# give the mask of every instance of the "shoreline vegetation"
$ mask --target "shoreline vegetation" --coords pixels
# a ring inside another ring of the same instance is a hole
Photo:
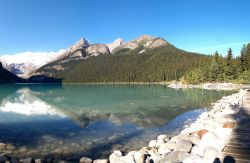
[[[197,120],[188,127],[187,127],[178,135],[171,137],[167,135],[159,135],[156,139],[149,142],[148,147],[143,147],[137,151],[131,151],[124,155],[121,151],[115,150],[109,157],[109,158],[93,160],[84,156],[80,159],[80,163],[108,163],[106,162],[115,163],[127,162],[131,163],[156,162],[160,162],[164,163],[167,162],[182,161],[186,163],[193,162],[204,162],[202,161],[212,162],[216,159],[223,159],[222,155],[222,151],[226,144],[236,120],[237,120],[237,113],[240,108],[245,91],[241,89],[239,92],[228,96],[225,96],[220,100],[212,104],[212,108],[210,111],[202,113]],[[12,150],[8,148],[12,146],[4,143],[0,143],[0,160],[12,162],[18,162],[7,153]],[[39,162],[54,162],[52,158],[48,160],[39,159],[29,158],[20,159],[19,162],[28,163]],[[60,160],[62,162],[68,162]]]

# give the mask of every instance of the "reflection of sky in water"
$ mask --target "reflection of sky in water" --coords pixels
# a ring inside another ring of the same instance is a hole
[[[215,101],[229,92],[222,92],[198,90],[178,91],[162,86],[84,86],[79,85],[73,86],[53,86],[49,85],[23,86],[14,85],[6,87],[0,87],[0,141],[14,144],[17,148],[13,155],[20,156],[32,155],[37,156],[45,156],[52,155],[61,150],[60,157],[66,157],[68,153],[71,158],[77,160],[80,155],[95,156],[105,155],[113,148],[138,148],[146,145],[149,140],[155,138],[156,135],[163,133],[171,134],[176,133],[201,113],[204,109],[197,110]],[[25,145],[26,150],[23,149]]]

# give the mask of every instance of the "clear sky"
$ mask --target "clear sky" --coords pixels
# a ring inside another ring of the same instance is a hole
[[[36,52],[51,51],[56,51],[63,48],[66,48],[78,40],[82,37],[86,38],[94,43],[108,43],[119,37],[127,41],[136,37],[142,34],[148,34],[162,37],[174,45],[182,49],[189,51],[196,51],[204,53],[212,53],[216,50],[224,54],[230,46],[237,55],[243,43],[250,42],[250,11],[249,13],[250,0],[0,0],[0,55],[7,54],[13,54],[28,51]]]

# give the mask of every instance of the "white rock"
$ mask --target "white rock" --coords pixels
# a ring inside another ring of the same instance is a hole
[[[168,141],[169,140],[169,136],[165,135],[160,135],[157,137],[157,141],[158,140]]]
[[[215,128],[214,132],[215,132],[217,136],[218,134],[218,137],[222,140],[224,141],[222,142],[226,142],[230,135],[232,131],[232,128],[224,128],[221,126],[217,126],[219,127]]]
[[[227,108],[225,109],[223,109],[222,112],[223,115],[231,114],[235,114],[236,112],[237,111]]]
[[[92,159],[86,157],[82,157],[80,160],[80,163],[92,163]]]
[[[177,146],[177,143],[172,141],[168,141],[166,144],[167,147],[172,150],[175,150]]]
[[[193,154],[189,156],[182,161],[184,163],[203,163],[204,162],[203,158],[197,155]]]
[[[96,159],[98,160],[94,160],[93,163],[108,163],[108,160],[106,159]]]
[[[155,146],[157,149],[160,145],[165,143],[165,141],[161,139],[159,141],[158,139]]]
[[[162,144],[159,146],[158,153],[159,153],[163,155],[163,154],[167,154],[171,152],[171,150],[169,149],[167,144]]]
[[[180,134],[178,135],[177,135],[171,138],[170,140],[174,142],[178,142],[180,140],[189,140],[187,139],[191,136],[188,134]]]
[[[122,156],[120,159],[120,161],[124,161],[126,163],[135,163],[135,161],[133,155],[124,155],[126,156]]]
[[[196,145],[195,147],[194,145],[191,151],[191,154],[193,154],[203,157],[204,149],[205,148],[202,148]]]
[[[156,153],[152,154],[149,158],[152,160],[153,160],[154,163],[158,163],[162,160],[162,156],[158,153]]]
[[[200,142],[199,145],[200,147],[205,149],[205,147],[213,147],[219,150],[220,152],[224,147],[225,145],[223,140],[222,140],[213,132],[209,132],[207,133],[202,137]]]
[[[165,157],[159,162],[162,163],[174,163],[181,162],[187,158],[190,157],[191,154],[186,152],[180,151],[176,151],[172,152]]]
[[[188,142],[189,140],[192,144],[197,145],[200,143],[200,139],[198,135],[197,134],[193,134],[189,137]]]
[[[177,143],[177,145],[175,151],[179,151],[190,152],[192,148],[192,143],[186,140],[179,140]]]
[[[149,143],[148,147],[154,148],[156,146],[157,140],[151,140]]]
[[[205,158],[206,162],[214,162],[216,158],[221,158],[221,154],[218,150],[218,149],[211,147],[206,147],[204,150],[204,155],[203,153],[204,157],[204,160]]]
[[[119,162],[122,156],[122,153],[119,151],[118,150],[114,151],[110,156],[109,159],[110,163],[115,163]]]
[[[143,153],[139,151],[138,153],[137,151],[134,155],[134,159],[136,163],[144,163],[145,156],[144,153]]]

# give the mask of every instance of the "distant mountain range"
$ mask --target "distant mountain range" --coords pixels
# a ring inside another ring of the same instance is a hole
[[[82,38],[67,49],[45,54],[33,54],[28,52],[16,55],[2,56],[0,59],[4,68],[20,77],[28,78],[32,76],[46,76],[64,79],[63,81],[72,83],[91,82],[149,82],[169,80],[180,78],[184,72],[199,65],[199,64],[207,58],[202,55],[186,52],[175,47],[162,38],[150,36],[151,35],[142,35],[142,36],[127,42],[120,38],[109,44],[94,44],[87,40]]]

